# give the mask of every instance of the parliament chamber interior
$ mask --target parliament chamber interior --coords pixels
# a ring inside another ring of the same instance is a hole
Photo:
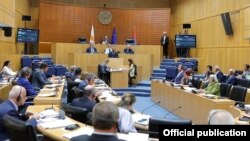
[[[1,66],[0,75],[0,141],[5,140],[15,141],[19,140],[32,141],[119,141],[159,141],[182,136],[188,137],[192,136],[198,140],[200,136],[208,136],[204,131],[213,132],[211,136],[244,137],[249,132],[250,116],[250,19],[250,0],[88,0],[0,0],[0,62]],[[212,125],[231,125],[225,127]],[[197,131],[197,135],[191,131]]]

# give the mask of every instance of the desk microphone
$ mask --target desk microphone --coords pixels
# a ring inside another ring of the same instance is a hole
[[[176,111],[182,108],[182,106],[179,106],[179,107],[173,110],[168,113],[165,114],[164,117],[165,118],[170,114],[175,112]]]
[[[142,110],[142,115],[144,112],[144,111],[154,106],[160,104],[158,103],[162,103],[159,101],[146,108]]]

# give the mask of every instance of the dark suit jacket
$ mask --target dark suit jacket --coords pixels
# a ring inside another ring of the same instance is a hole
[[[174,81],[175,84],[181,84],[181,82],[184,76],[184,71],[180,72],[179,72],[175,78]]]
[[[124,51],[125,54],[134,54],[134,51],[130,48],[125,48]]]
[[[71,105],[76,107],[85,108],[90,112],[92,112],[93,108],[94,107],[96,103],[88,98],[89,97],[84,96],[80,98],[75,98],[71,103]]]
[[[215,73],[218,80],[218,82],[224,82],[224,74],[220,71],[217,73]]]
[[[93,50],[94,48],[94,52],[91,52],[91,47],[89,47],[86,49],[86,53],[97,53],[97,50],[94,46]]]
[[[94,134],[94,132],[91,136],[85,135],[78,136],[71,139],[70,141],[125,141],[120,139],[119,140],[116,136],[108,135],[102,135]]]
[[[118,58],[118,56],[117,52],[111,51],[108,55],[108,57],[113,58]]]
[[[37,70],[36,71],[33,75],[32,80],[32,85],[37,88],[41,88],[39,89],[43,88],[43,86],[47,84],[51,84],[51,83],[46,77],[44,73],[41,73],[43,72],[39,69]]]
[[[237,79],[235,75],[234,75],[232,76],[231,76],[227,79],[226,83],[229,84],[236,85],[237,81]]]
[[[0,110],[1,108],[0,113],[0,141],[4,140],[8,137],[7,136],[6,132],[3,126],[2,119],[5,114],[7,114],[15,118],[22,120],[26,120],[28,119],[24,116],[19,115],[19,112],[16,110],[14,105],[10,100],[6,100],[6,101],[0,104]],[[31,125],[36,126],[37,124],[36,120],[32,118],[28,121]]]
[[[84,90],[84,89],[88,84],[87,80],[83,80],[78,86],[78,87],[80,90]]]
[[[32,96],[37,95],[37,94],[34,89],[33,85],[25,78],[23,77],[19,77],[17,81],[17,84],[22,86],[26,89],[27,95],[28,96]]]
[[[164,36],[162,36],[160,42],[162,46],[168,46],[169,42],[169,37],[166,36],[165,43],[164,40]]]

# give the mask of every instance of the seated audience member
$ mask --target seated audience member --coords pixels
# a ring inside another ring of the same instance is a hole
[[[38,120],[38,116],[36,115],[33,116],[32,113],[26,113],[25,115],[21,115],[18,111],[19,110],[18,107],[23,105],[27,98],[26,97],[26,91],[22,86],[16,85],[14,86],[13,86],[9,93],[9,99],[0,104],[0,140],[5,140],[9,137],[8,136],[3,126],[2,120],[3,116],[7,114],[15,118],[25,121],[29,122],[32,126],[36,126],[37,125],[36,120],[37,118]],[[32,117],[29,117],[30,116]]]
[[[109,41],[108,36],[105,36],[102,40],[102,44],[107,44],[105,45],[109,44]]]
[[[81,98],[76,98],[72,101],[71,105],[77,107],[85,108],[90,112],[92,112],[92,110],[96,103],[95,98],[96,100],[96,95],[97,91],[94,87],[94,86],[89,85],[85,87],[83,91],[83,95],[84,94]]]
[[[80,83],[84,80],[85,80],[88,73],[86,72],[82,72],[79,78],[75,79],[75,82],[79,82]]]
[[[226,110],[222,110],[218,109],[219,110],[211,110],[209,113],[208,120],[208,124],[211,125],[233,125],[235,124],[233,116],[227,111]]]
[[[109,52],[108,57],[111,58],[118,58],[118,52],[116,52],[116,51],[113,47],[111,52]]]
[[[106,54],[110,54],[108,53],[112,52],[112,49],[110,44],[107,44],[107,47],[104,52]]]
[[[11,66],[11,61],[7,60],[8,61],[5,61],[3,65],[2,69],[1,73],[2,71],[3,76],[8,77],[13,77],[17,75],[17,73],[12,71]]]
[[[219,83],[224,82],[225,77],[223,73],[221,71],[219,66],[215,66],[215,74],[217,78]]]
[[[118,139],[117,135],[116,135],[118,127],[117,128],[119,114],[118,109],[113,103],[109,102],[103,102],[96,104],[96,105],[93,110],[92,119],[92,124],[94,128],[94,131],[91,136],[87,135],[82,135],[75,137],[72,138],[71,141],[123,141],[125,140]]]
[[[53,83],[47,79],[45,75],[45,74],[48,70],[48,65],[46,64],[42,64],[39,66],[39,70],[38,68],[34,73],[32,77],[32,84],[34,87],[35,88],[42,89],[44,85],[51,84]]]
[[[73,82],[74,81],[78,79],[80,79],[80,77],[82,73],[82,69],[79,67],[77,67],[74,72],[74,76],[72,78]]]
[[[73,65],[71,66],[70,67],[69,72],[66,72],[65,74],[66,78],[71,78],[72,79],[73,78],[76,67],[77,66]]]
[[[129,70],[128,74],[129,78],[129,85],[130,85],[134,84],[132,83],[132,79],[136,77],[136,68],[134,63],[132,59],[128,59],[129,65]]]
[[[188,85],[190,87],[194,86],[192,85],[192,81],[190,77],[191,72],[189,71],[191,70],[187,70],[186,72],[185,70],[184,77],[182,79],[181,84],[184,85]]]
[[[80,90],[84,90],[84,88],[88,85],[94,85],[94,82],[96,78],[96,75],[92,74],[93,73],[90,73],[86,74],[86,79],[81,82],[78,86],[78,87]]]
[[[127,45],[126,48],[125,48],[123,53],[128,54],[134,54],[134,52],[130,47],[130,45]]]
[[[126,94],[122,96],[121,101],[118,105],[119,107],[118,106],[119,112],[119,116],[118,123],[119,131],[122,133],[137,132],[137,131],[134,126],[134,124],[131,113],[131,110],[133,114],[133,107],[132,107],[133,105],[136,101],[136,99],[134,95],[132,94]]]
[[[235,75],[235,70],[233,69],[229,69],[228,73],[228,77],[225,83],[233,85],[236,85],[237,81],[237,79]]]
[[[201,89],[202,88],[206,88],[208,86],[209,82],[209,76],[213,74],[214,74],[212,70],[212,66],[210,65],[207,66],[207,71],[205,73],[205,77],[202,81]]]
[[[214,74],[212,70],[212,66],[210,65],[207,66],[207,71],[205,73],[205,80],[208,80],[210,75],[213,74]]]
[[[171,81],[174,82],[176,84],[181,84],[181,80],[183,79],[184,75],[184,66],[180,64],[178,67],[178,73],[176,77],[174,77],[176,78]]]
[[[97,53],[97,49],[94,47],[94,43],[90,43],[90,48],[89,46],[86,50],[86,53]]]
[[[109,61],[110,60],[106,59],[102,62],[104,63],[99,64],[98,67],[98,77],[103,80],[106,84],[109,84],[110,82],[110,67],[108,65]]]
[[[247,75],[250,76],[250,68],[249,64],[245,64],[244,70],[242,75],[242,79],[243,77],[245,79]]]
[[[28,96],[33,96],[37,95],[37,92],[35,91],[33,86],[29,81],[30,76],[31,72],[29,68],[27,67],[25,67],[21,69],[21,75],[16,82],[18,85],[22,86],[26,89],[27,95]]]
[[[215,75],[210,75],[209,80],[209,84],[208,85],[203,92],[206,94],[213,94],[219,96],[220,96],[220,84],[219,84],[217,79]]]

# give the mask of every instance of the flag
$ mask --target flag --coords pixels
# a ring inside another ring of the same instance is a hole
[[[90,43],[95,43],[94,29],[93,24],[92,25],[90,37]]]
[[[117,44],[117,35],[115,25],[114,25],[112,33],[112,37],[111,44]]]
[[[135,26],[134,25],[133,37],[134,41],[134,45],[137,45],[136,34]]]

